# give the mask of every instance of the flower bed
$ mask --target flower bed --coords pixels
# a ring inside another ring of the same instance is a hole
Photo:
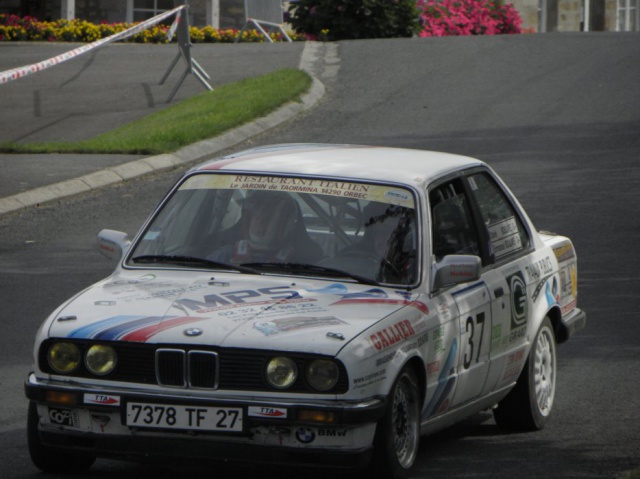
[[[421,28],[420,37],[459,35],[488,35],[521,33],[521,27],[522,21],[517,11],[512,4],[504,4],[498,1],[486,0],[418,0],[417,5],[421,12],[420,17]]]
[[[385,38],[417,35],[421,37],[452,35],[490,35],[512,33],[520,33],[521,19],[513,4],[504,4],[502,0],[307,0],[291,0],[288,13],[290,23],[298,33],[305,33],[309,39],[338,40],[361,38]]]
[[[0,14],[0,41],[14,41],[83,42],[90,43],[131,28],[134,24],[122,23],[110,23],[94,24],[80,19],[68,20],[62,19],[49,22],[42,22],[32,17],[21,17],[14,15]],[[215,29],[209,26],[201,28],[190,27],[191,43],[231,43],[235,41],[240,30],[234,29]],[[170,27],[160,24],[136,34],[123,41],[138,43],[168,43],[167,33]],[[258,30],[246,30],[242,36],[242,42],[263,42],[267,41]],[[269,35],[273,41],[284,41],[281,33],[273,33]],[[305,40],[304,35],[290,33],[291,40]],[[173,42],[177,41],[174,35]]]
[[[361,0],[299,0],[292,1],[287,17],[297,31],[288,34],[292,40],[340,40],[354,38],[380,38],[417,35],[423,37],[454,35],[488,35],[521,33],[522,20],[512,4],[505,4],[500,0],[417,0],[413,1]],[[101,24],[96,25],[80,19],[41,22],[34,18],[0,14],[0,41],[41,41],[92,42],[126,30],[134,25],[125,23]],[[236,29],[215,29],[210,26],[190,28],[191,43],[233,43],[240,32]],[[139,43],[168,43],[168,26],[159,24],[136,34],[123,41]],[[242,42],[262,42],[267,41],[260,32],[254,29],[243,32]],[[270,34],[272,41],[284,41],[282,33],[275,32]]]

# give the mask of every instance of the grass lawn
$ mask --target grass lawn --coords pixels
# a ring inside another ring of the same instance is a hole
[[[190,98],[178,104],[91,139],[77,142],[54,142],[23,144],[17,144],[12,142],[0,144],[0,153],[100,153],[123,154],[153,154],[168,153],[195,142],[217,136],[226,131],[268,114],[289,101],[298,101],[311,85],[311,78],[303,71],[291,69],[284,69],[257,77],[226,85]]]

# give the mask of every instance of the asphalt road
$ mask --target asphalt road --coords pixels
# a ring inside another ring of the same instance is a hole
[[[526,434],[500,434],[489,414],[479,414],[461,424],[423,440],[413,478],[613,478],[640,466],[640,382],[636,379],[640,358],[639,304],[640,260],[634,249],[640,230],[640,88],[640,34],[595,34],[584,34],[341,42],[325,52],[328,56],[316,71],[328,90],[317,108],[274,130],[246,141],[243,146],[285,142],[347,142],[443,150],[477,156],[492,165],[510,186],[538,227],[571,236],[579,254],[580,305],[588,312],[588,327],[558,349],[559,381],[553,417],[543,431]],[[175,171],[134,180],[115,187],[0,218],[0,298],[3,308],[0,342],[0,476],[8,479],[40,476],[29,460],[24,429],[26,406],[20,386],[29,367],[33,335],[41,320],[59,303],[78,290],[108,274],[114,266],[96,252],[95,235],[102,227],[134,232],[177,175]],[[136,478],[180,475],[180,470],[150,468],[100,460],[86,477]],[[249,470],[261,477],[283,477],[280,468]],[[239,472],[233,469],[219,472],[218,477],[232,477]],[[288,477],[301,477],[296,471],[287,471]]]

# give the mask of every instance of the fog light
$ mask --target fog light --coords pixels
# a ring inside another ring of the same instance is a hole
[[[334,413],[332,412],[317,410],[300,410],[298,414],[298,420],[306,422],[322,423],[326,423],[328,424],[336,422],[336,418]]]
[[[45,402],[69,406],[78,404],[78,395],[75,393],[56,391],[47,391],[44,396]]]

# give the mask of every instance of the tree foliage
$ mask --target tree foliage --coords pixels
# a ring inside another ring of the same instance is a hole
[[[415,0],[297,0],[290,3],[288,21],[297,32],[306,34],[308,38],[320,40],[334,40],[376,38],[410,37],[419,32],[418,13]]]

